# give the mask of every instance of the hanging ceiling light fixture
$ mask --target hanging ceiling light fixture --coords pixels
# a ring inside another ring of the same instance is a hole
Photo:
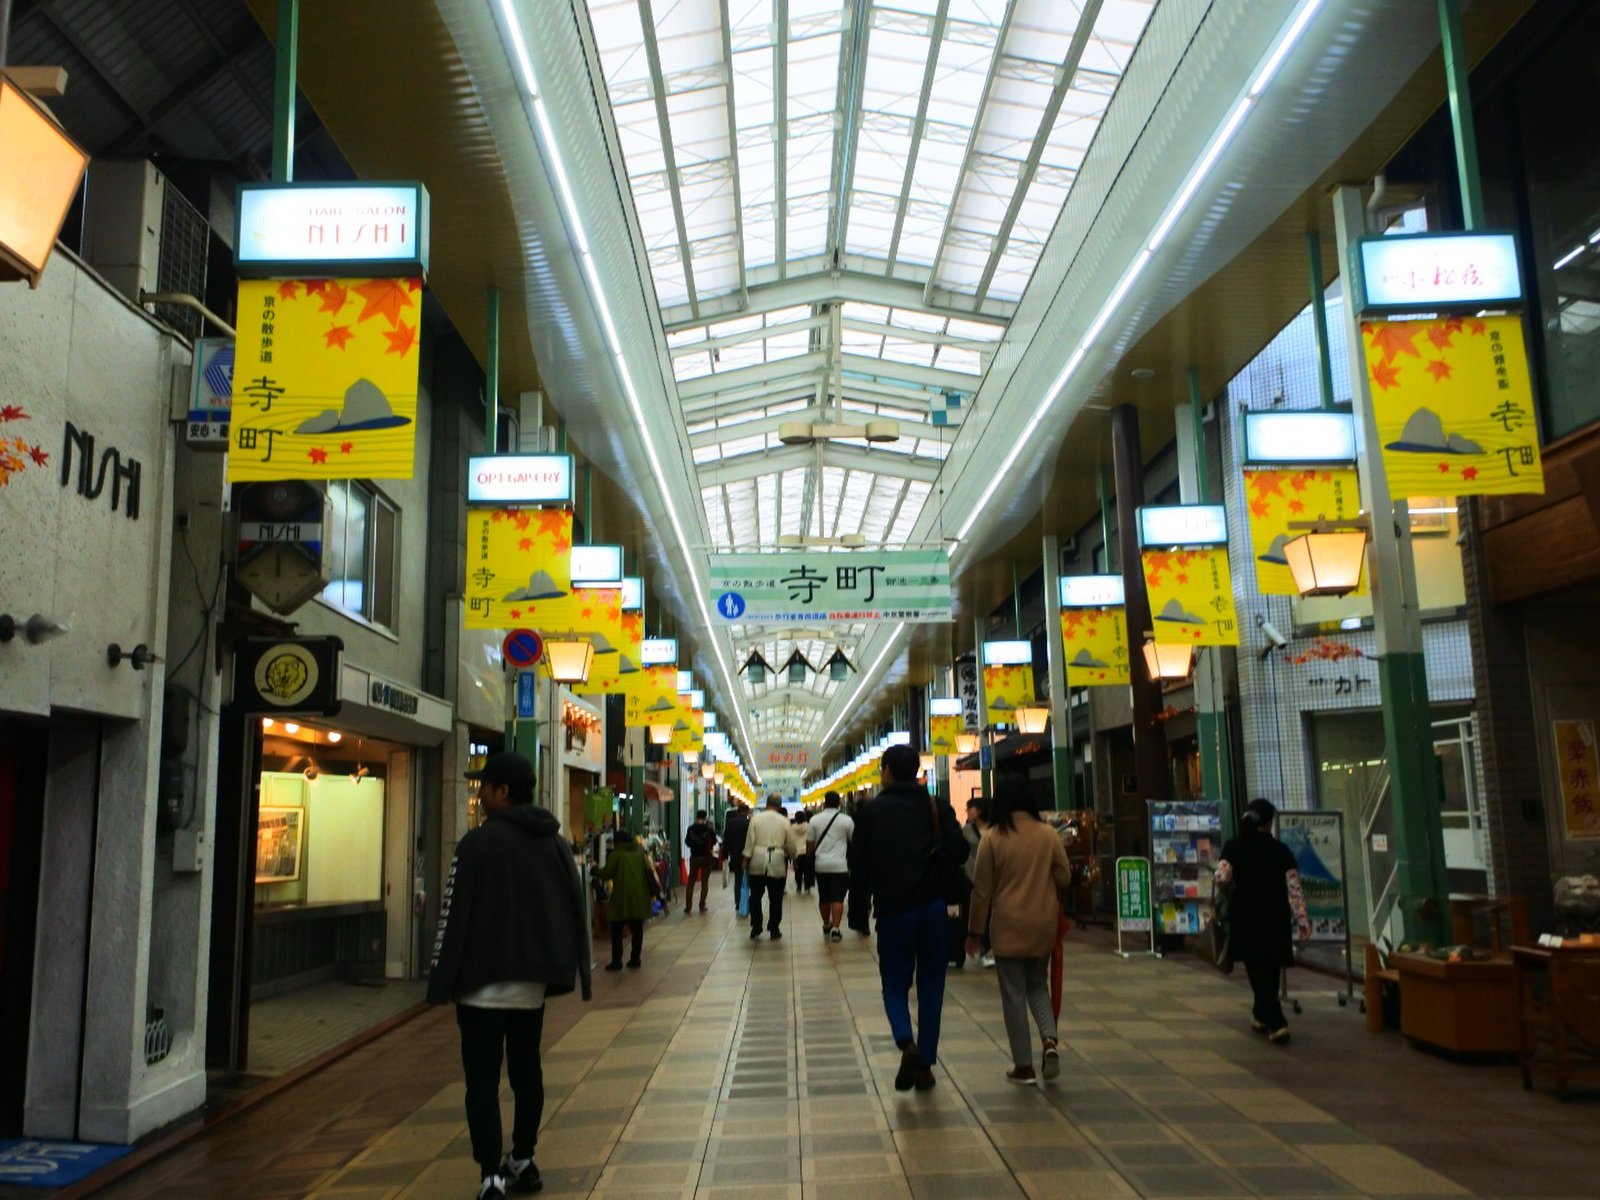
[[[1147,634],[1143,647],[1146,668],[1150,678],[1157,682],[1175,682],[1189,678],[1193,663],[1193,649],[1189,644],[1167,643],[1157,643],[1152,634]]]
[[[713,780],[717,772],[716,764],[709,760],[701,763],[701,774],[703,779],[708,780]]]
[[[559,640],[550,639],[545,642],[545,658],[549,665],[551,679],[562,684],[581,684],[587,681],[594,656],[594,648],[589,642],[581,639]]]
[[[1284,544],[1283,553],[1293,576],[1297,590],[1302,597],[1348,595],[1360,586],[1371,522],[1364,517],[1345,520],[1288,523],[1290,529],[1303,529],[1307,531]]]
[[[833,654],[826,662],[830,679],[837,682],[841,682],[847,679],[849,673],[855,669],[841,649],[836,649]]]
[[[741,670],[748,673],[750,682],[758,686],[765,683],[767,674],[774,670],[758,649],[752,651]]]
[[[785,668],[788,674],[788,680],[791,685],[803,685],[806,681],[806,673],[816,671],[797,648],[793,652],[785,664]]]
[[[958,754],[965,755],[975,753],[980,749],[980,738],[976,732],[962,732],[956,736],[956,743]]]
[[[1015,711],[1014,716],[1018,730],[1024,734],[1041,734],[1045,732],[1050,716],[1049,706],[1034,702],[1019,706]]]
[[[651,744],[661,746],[671,743],[673,729],[671,724],[665,723],[654,723],[649,726],[649,733]]]

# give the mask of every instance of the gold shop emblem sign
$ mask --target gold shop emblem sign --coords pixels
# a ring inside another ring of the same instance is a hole
[[[284,643],[272,647],[260,657],[255,668],[254,681],[258,693],[267,702],[285,707],[300,703],[315,690],[319,677],[319,670],[314,657],[305,647],[292,643]]]

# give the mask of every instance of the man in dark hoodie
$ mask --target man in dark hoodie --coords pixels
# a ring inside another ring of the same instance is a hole
[[[488,817],[459,842],[445,887],[427,994],[430,1003],[456,1002],[466,1083],[466,1112],[474,1156],[482,1171],[477,1200],[497,1200],[510,1190],[536,1192],[543,1186],[533,1158],[544,1102],[540,1049],[545,999],[573,992],[576,980],[584,1000],[590,999],[591,954],[578,869],[554,815],[532,804],[534,773],[528,758],[512,753],[496,753],[467,778],[480,780],[480,799]],[[503,1159],[499,1094],[502,1048],[516,1102],[510,1155]]]
[[[743,856],[752,812],[744,800],[737,800],[735,807],[727,813],[722,836],[722,845],[733,873],[734,893],[736,906],[745,871]]]
[[[943,894],[937,851],[959,870],[969,850],[949,801],[932,797],[918,781],[919,755],[910,745],[895,745],[882,756],[882,790],[871,802],[858,808],[848,858],[850,876],[849,927],[867,933],[870,908],[876,912],[880,975],[885,1009],[902,1060],[894,1082],[897,1091],[933,1088],[944,993],[948,946],[947,898]],[[908,995],[914,979],[917,987],[917,1029],[914,1037]]]

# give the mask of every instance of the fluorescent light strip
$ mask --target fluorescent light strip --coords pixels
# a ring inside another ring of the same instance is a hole
[[[1587,247],[1580,244],[1554,263],[1552,270],[1559,270],[1569,264],[1581,255]]]
[[[1253,103],[1309,25],[1322,0],[1306,0],[1278,39],[1246,94],[1238,100],[1158,222],[1147,244],[1127,267],[1061,370],[1046,392],[1012,448],[957,532],[957,542],[965,539],[1016,462],[1017,458],[1133,285],[1171,231],[1229,143],[1237,133]],[[950,547],[947,554],[953,558],[957,548]]]
[[[499,0],[499,6],[511,45],[511,57],[520,72],[537,131],[544,144],[544,160],[552,169],[570,233],[584,268],[624,392],[630,406],[666,511],[691,574],[697,576],[690,544],[671,499],[661,461],[646,430],[641,402],[623,356],[613,317],[592,256],[577,203],[573,195],[563,159],[541,93],[512,0]],[[730,696],[737,700],[737,690],[713,629],[710,613],[700,588],[694,587],[694,596]],[[741,709],[736,702],[733,707],[750,760],[754,761],[751,741]]]

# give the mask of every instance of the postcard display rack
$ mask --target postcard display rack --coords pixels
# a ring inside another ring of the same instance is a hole
[[[1216,801],[1196,800],[1167,802],[1149,801],[1153,913],[1157,933],[1167,935],[1192,935],[1201,932],[1203,912],[1211,903],[1214,871],[1222,850],[1221,804]]]

